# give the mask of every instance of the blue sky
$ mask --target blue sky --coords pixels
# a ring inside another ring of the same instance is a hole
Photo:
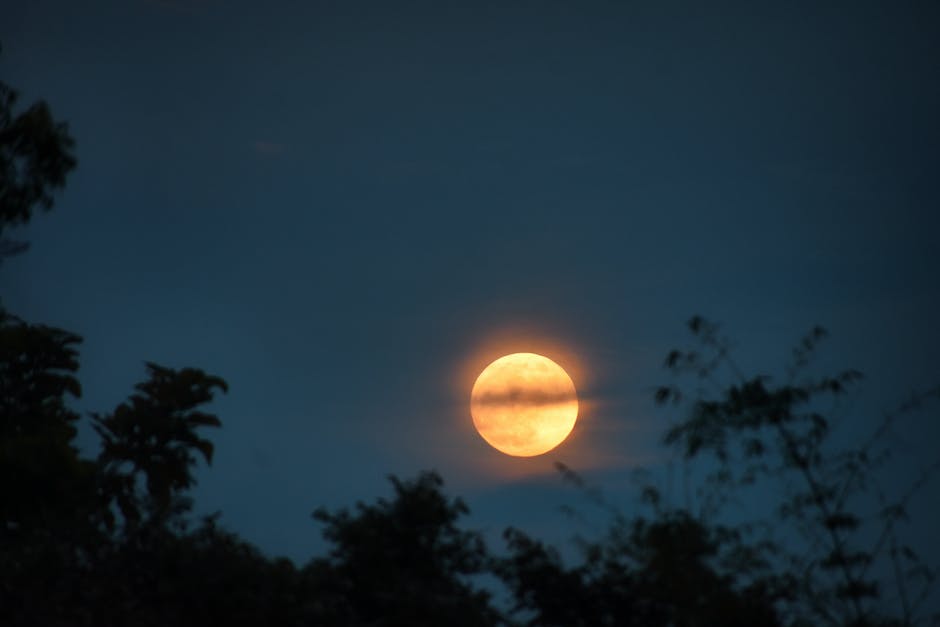
[[[336,506],[386,493],[385,475],[435,467],[474,510],[474,523],[494,531],[513,524],[559,539],[579,530],[557,508],[579,498],[551,468],[556,459],[568,463],[629,508],[629,474],[636,466],[660,467],[669,457],[656,440],[673,416],[652,406],[651,387],[665,379],[663,356],[687,339],[683,322],[697,312],[719,321],[739,345],[739,360],[752,372],[780,373],[793,343],[816,322],[833,331],[821,365],[857,367],[869,376],[842,423],[843,437],[862,437],[881,413],[912,391],[940,382],[939,280],[940,8],[932,2],[781,3],[601,2],[252,2],[196,0],[74,2],[35,0],[7,8],[0,28],[2,80],[21,89],[25,102],[44,97],[77,138],[79,165],[53,213],[39,217],[22,234],[33,248],[0,266],[3,304],[27,319],[59,325],[84,335],[81,408],[100,411],[115,406],[143,375],[143,360],[201,367],[228,379],[232,391],[214,405],[223,421],[214,465],[199,474],[198,511],[222,510],[226,524],[266,550],[304,560],[322,546],[309,513],[318,505]],[[517,349],[548,354],[571,372],[586,407],[572,440],[545,457],[513,461],[490,449],[472,430],[467,404],[474,375],[490,360]],[[926,461],[940,433],[933,413],[914,418],[897,437],[900,457]]]

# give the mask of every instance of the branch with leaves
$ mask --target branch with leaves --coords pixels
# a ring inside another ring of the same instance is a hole
[[[898,418],[937,394],[937,389],[926,392],[885,418],[873,435],[855,449],[830,451],[830,420],[821,408],[849,392],[863,377],[851,369],[832,376],[812,377],[806,374],[818,345],[827,334],[820,326],[813,329],[795,348],[785,383],[777,384],[768,376],[746,377],[731,357],[731,343],[722,337],[718,326],[697,316],[688,323],[697,344],[691,350],[670,352],[664,365],[676,375],[698,381],[688,415],[667,431],[664,443],[678,449],[686,460],[710,458],[713,469],[707,482],[712,493],[707,514],[714,516],[731,493],[762,480],[782,482],[790,491],[776,509],[780,520],[791,523],[805,541],[802,553],[779,541],[776,546],[789,556],[788,565],[800,573],[802,594],[795,614],[816,623],[839,625],[915,625],[927,619],[917,616],[907,588],[915,578],[923,585],[916,598],[923,599],[933,575],[920,562],[914,549],[898,545],[897,529],[909,501],[922,490],[939,466],[940,461],[931,464],[897,501],[879,503],[880,516],[865,516],[849,509],[878,478],[877,471],[888,455],[886,450],[874,450]],[[883,589],[872,573],[875,563],[883,557],[887,546],[901,606],[895,617],[883,615]],[[661,404],[678,404],[687,397],[676,384],[658,387],[654,398]],[[866,547],[861,529],[875,520],[880,526],[874,545]],[[722,386],[720,372],[728,372],[735,382]],[[901,558],[921,568],[904,570],[898,562]]]

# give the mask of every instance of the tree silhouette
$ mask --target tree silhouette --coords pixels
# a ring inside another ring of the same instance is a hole
[[[202,529],[196,534],[185,534],[182,516],[189,508],[183,492],[194,484],[191,472],[195,451],[211,459],[211,444],[196,434],[196,427],[219,425],[218,418],[196,409],[212,398],[212,390],[226,386],[222,380],[192,369],[178,371],[149,364],[151,379],[137,386],[139,392],[111,414],[94,421],[105,443],[98,459],[83,459],[73,444],[79,414],[67,408],[67,397],[81,394],[76,377],[78,336],[55,328],[28,324],[4,312],[0,321],[0,494],[0,603],[11,625],[67,625],[96,624],[109,615],[115,624],[135,624],[144,608],[146,616],[173,615],[179,604],[172,598],[158,605],[146,603],[173,578],[167,570],[168,562],[180,569],[205,554],[208,539],[217,539],[237,556],[247,553],[228,537]],[[116,526],[115,504],[124,520]],[[177,619],[156,624],[183,624]]]
[[[80,458],[72,443],[78,414],[67,408],[66,397],[80,395],[80,387],[73,374],[77,368],[75,345],[80,340],[73,334],[46,326],[28,324],[5,313],[0,313],[0,495],[0,605],[8,616],[24,618],[43,608],[63,606],[69,593],[60,585],[62,580],[71,579],[100,544],[95,524],[97,492],[94,463]]]
[[[472,586],[467,577],[483,573],[487,565],[487,553],[480,534],[458,528],[456,522],[469,510],[460,499],[450,500],[441,492],[442,480],[436,473],[424,473],[412,482],[391,478],[395,494],[393,500],[380,499],[373,506],[359,503],[354,514],[345,508],[334,513],[318,508],[314,517],[326,525],[322,535],[334,545],[326,558],[313,560],[307,571],[319,577],[332,595],[340,599],[345,624],[402,626],[413,625],[449,625],[474,626],[495,624],[498,615],[489,604],[489,594]]]
[[[193,453],[197,452],[210,464],[214,445],[195,431],[200,427],[218,427],[222,424],[216,416],[197,410],[200,406],[211,401],[216,389],[227,391],[227,384],[221,378],[208,375],[198,369],[186,368],[178,371],[147,362],[150,379],[135,386],[138,391],[107,416],[95,415],[93,419],[94,428],[102,440],[102,449],[97,459],[105,480],[130,531],[142,524],[163,526],[189,509],[189,503],[182,494],[194,484],[191,467],[197,462]],[[138,487],[142,482],[147,488],[142,494]]]
[[[47,104],[43,101],[36,102],[20,113],[13,113],[19,98],[18,92],[0,81],[0,258],[24,251],[28,244],[7,239],[4,229],[28,223],[36,208],[51,209],[54,203],[53,192],[65,186],[67,174],[75,168],[76,161],[73,155],[74,141],[69,133],[67,124],[55,121]]]
[[[894,501],[881,490],[874,514],[854,510],[870,488],[877,488],[876,473],[890,451],[876,447],[899,416],[919,406],[924,400],[940,397],[940,386],[915,397],[885,417],[870,438],[854,449],[834,450],[826,446],[830,435],[830,420],[824,415],[821,400],[844,395],[862,376],[850,369],[831,376],[811,377],[806,371],[819,342],[827,335],[817,326],[795,348],[785,383],[777,384],[769,376],[745,376],[731,357],[730,343],[720,336],[718,326],[697,316],[688,323],[697,344],[691,350],[670,352],[665,365],[677,375],[689,375],[709,385],[701,386],[688,415],[665,433],[665,443],[679,448],[687,460],[709,455],[714,468],[707,481],[705,516],[715,515],[732,493],[762,481],[776,481],[785,491],[775,513],[779,522],[788,524],[804,542],[765,540],[762,553],[779,557],[776,566],[793,582],[791,602],[786,605],[787,614],[798,624],[863,625],[913,625],[929,619],[918,613],[931,588],[934,576],[912,547],[904,545],[897,530],[910,501],[940,466],[940,461],[928,466],[917,480]],[[877,562],[890,561],[898,611],[885,613],[884,587],[874,575]],[[681,400],[683,391],[673,385],[657,389],[656,400],[664,404]],[[874,528],[874,543],[867,543],[860,531],[865,524]],[[717,376],[723,367],[735,381],[722,387]]]
[[[641,517],[617,520],[605,540],[587,545],[583,563],[573,567],[565,566],[555,550],[515,529],[506,532],[511,557],[499,561],[498,571],[509,586],[515,599],[514,609],[526,625],[575,626],[610,626],[687,627],[717,625],[740,626],[780,624],[774,605],[775,597],[767,582],[741,582],[736,572],[721,572],[715,563],[720,550],[731,539],[720,529],[711,529],[684,511],[669,511],[650,521]]]

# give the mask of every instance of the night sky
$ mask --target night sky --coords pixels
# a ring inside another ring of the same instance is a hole
[[[388,494],[387,473],[406,477],[434,468],[473,509],[472,524],[493,534],[511,524],[552,540],[590,531],[604,521],[552,467],[556,460],[569,464],[629,511],[635,499],[630,477],[636,468],[663,469],[675,456],[657,443],[676,412],[653,405],[652,388],[670,378],[661,365],[668,350],[687,344],[686,320],[696,313],[720,322],[749,373],[780,374],[798,337],[818,322],[833,332],[821,355],[820,368],[859,368],[868,379],[838,412],[839,438],[861,440],[887,408],[940,380],[940,252],[940,2],[378,2],[259,2],[216,0],[29,1],[7,3],[0,24],[2,79],[22,92],[24,103],[46,98],[56,116],[69,122],[79,163],[54,211],[17,233],[32,249],[0,265],[3,302],[13,313],[82,334],[82,410],[106,412],[126,397],[150,360],[173,367],[197,366],[227,379],[232,391],[211,406],[223,420],[213,466],[199,470],[196,512],[223,511],[222,523],[268,552],[304,561],[324,546],[309,512]],[[583,413],[572,437],[555,451],[532,459],[512,459],[493,450],[473,430],[468,407],[473,377],[492,359],[517,350],[546,354],[568,369],[581,395]],[[909,419],[890,442],[899,458],[925,464],[940,441],[936,407]],[[559,510],[565,503],[587,508],[580,523]],[[938,512],[933,503],[917,511],[919,523]],[[92,452],[95,438],[85,430],[80,441]]]

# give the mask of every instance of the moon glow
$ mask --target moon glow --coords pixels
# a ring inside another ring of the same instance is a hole
[[[484,440],[499,451],[512,456],[530,457],[548,452],[565,440],[574,427],[578,413],[578,400],[573,381],[561,367],[549,358],[532,353],[514,353],[495,360],[482,371],[472,388],[470,409],[475,427]]]

